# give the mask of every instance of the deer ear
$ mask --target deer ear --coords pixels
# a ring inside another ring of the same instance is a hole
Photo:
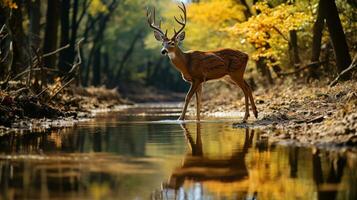
[[[185,32],[184,31],[182,32],[177,36],[175,37],[177,38],[175,38],[177,42],[180,42],[184,40],[185,38]]]
[[[162,42],[164,39],[162,35],[162,34],[157,31],[154,31],[154,35],[156,40]]]

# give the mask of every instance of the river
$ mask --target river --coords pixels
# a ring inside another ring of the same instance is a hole
[[[49,131],[45,133],[17,134],[10,134],[0,137],[0,200],[29,199],[124,199],[136,200],[145,199],[258,199],[263,200],[286,199],[316,199],[320,200],[339,199],[357,199],[357,155],[348,151],[330,151],[292,145],[271,144],[259,129],[234,129],[231,124],[238,119],[220,118],[209,118],[199,123],[191,120],[181,124],[175,120],[181,109],[175,104],[143,104],[117,112],[98,116],[93,120],[82,122],[71,128]]]

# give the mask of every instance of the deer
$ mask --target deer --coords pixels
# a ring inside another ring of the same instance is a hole
[[[182,6],[178,6],[182,13],[179,20],[175,15],[174,19],[180,26],[179,30],[174,29],[174,35],[169,39],[166,28],[165,34],[161,28],[161,21],[157,24],[156,22],[155,7],[151,13],[147,8],[147,21],[151,29],[153,29],[155,39],[160,42],[162,42],[161,54],[168,56],[171,62],[177,70],[181,73],[183,80],[190,83],[190,88],[186,95],[184,105],[180,116],[177,120],[185,120],[186,111],[190,101],[194,94],[196,95],[196,120],[200,122],[200,115],[202,95],[202,84],[207,81],[220,79],[224,77],[228,77],[229,82],[233,83],[241,88],[244,94],[245,102],[245,113],[243,118],[243,122],[246,122],[249,116],[249,100],[255,117],[258,118],[258,113],[250,87],[243,77],[249,59],[248,54],[237,50],[226,48],[209,51],[202,51],[192,50],[184,52],[179,46],[185,38],[185,33],[184,29],[187,22],[187,12],[185,4],[181,2]]]

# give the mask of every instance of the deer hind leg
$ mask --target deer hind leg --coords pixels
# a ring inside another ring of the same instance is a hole
[[[238,76],[237,74],[231,74],[230,76],[233,81],[241,88],[244,94],[245,98],[245,114],[243,120],[243,122],[246,122],[247,118],[248,120],[249,114],[249,99],[248,101],[249,95],[249,91],[247,89],[242,76]]]
[[[201,83],[196,81],[194,81],[191,85],[191,86],[185,98],[185,103],[181,114],[179,118],[177,119],[180,120],[184,120],[188,105],[193,95],[196,91],[198,87],[199,87]]]
[[[202,84],[200,84],[197,89],[195,93],[196,95],[196,117],[197,121],[200,121],[200,112],[201,108],[202,92]]]
[[[250,87],[246,81],[244,79],[244,83],[248,91],[249,97],[251,104],[252,108],[255,118],[258,118],[258,113],[254,100],[252,93],[252,91]]]

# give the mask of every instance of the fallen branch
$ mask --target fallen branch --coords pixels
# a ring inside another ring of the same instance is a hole
[[[78,61],[74,63],[71,69],[67,74],[67,75],[61,78],[62,79],[61,82],[64,81],[66,81],[70,76],[74,74],[74,72],[82,62],[82,60],[80,52],[80,48],[81,44],[84,40],[83,38],[79,40],[76,46],[77,46],[77,49]],[[72,82],[76,79],[73,77],[59,88],[47,101],[47,102],[51,100],[62,90]],[[49,89],[49,87],[47,87],[38,94],[36,96],[38,97],[42,95],[43,93]]]
[[[60,52],[61,51],[70,47],[70,45],[68,44],[64,46],[59,48],[60,49],[56,49],[56,50],[42,55],[42,58],[50,56]]]
[[[330,83],[329,86],[330,87],[332,87],[337,84],[341,77],[348,73],[349,72],[354,68],[357,66],[357,53],[354,57],[354,58],[349,67],[344,70],[339,74],[338,75],[335,79],[335,80]]]
[[[50,68],[43,67],[45,68],[39,68],[27,69],[24,71],[18,74],[13,78],[12,77],[11,81],[15,80],[28,73],[32,71],[30,70],[35,71],[39,71],[43,70],[48,71],[59,73],[59,70]]]
[[[74,78],[71,79],[63,85],[51,96],[47,102],[51,100],[63,89],[73,81],[76,79]]]
[[[280,75],[283,76],[292,75],[300,72],[306,69],[317,65],[321,65],[327,62],[325,61],[320,61],[322,62],[318,61],[320,62],[314,62],[310,63],[303,67],[291,72],[279,73],[278,72],[279,77]]]

